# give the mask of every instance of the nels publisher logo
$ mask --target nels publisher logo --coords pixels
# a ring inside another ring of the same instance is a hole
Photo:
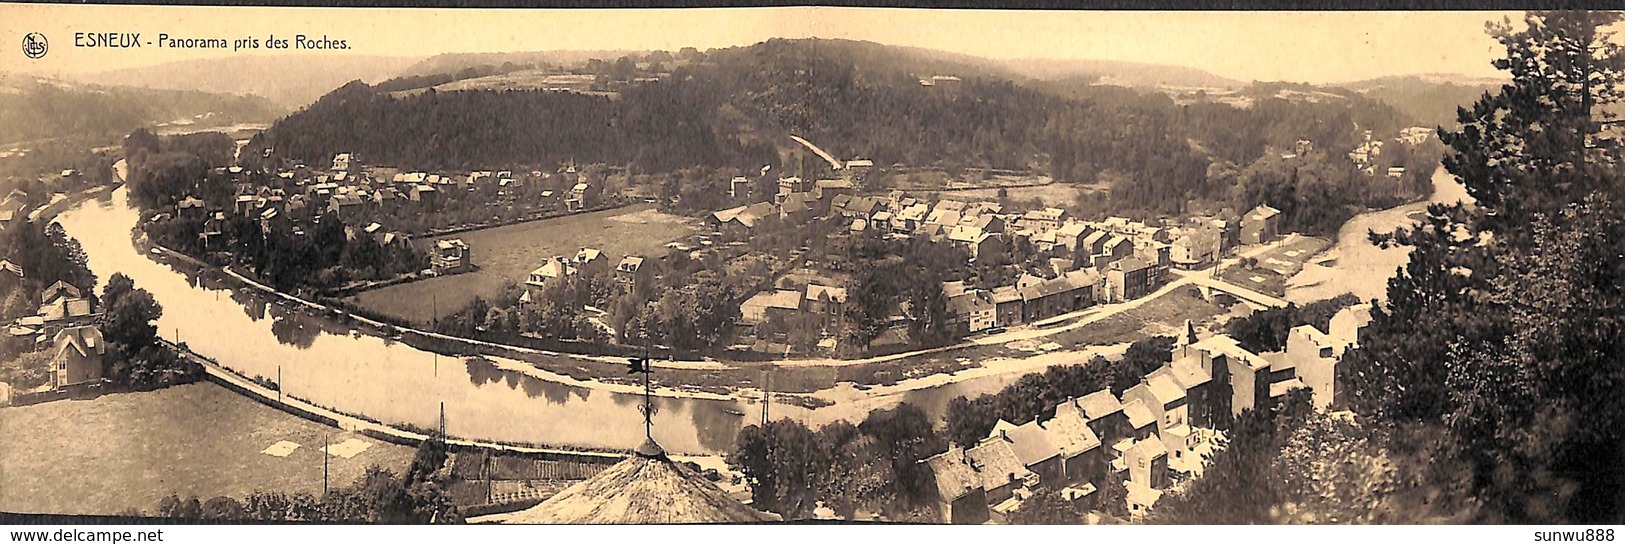
[[[39,59],[46,55],[48,48],[48,42],[44,35],[40,33],[35,32],[24,35],[22,46],[24,55],[32,59]]]

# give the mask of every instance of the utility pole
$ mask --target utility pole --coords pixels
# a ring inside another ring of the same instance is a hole
[[[281,365],[278,365],[277,370],[277,389],[278,403],[281,404],[283,403],[282,394],[283,386],[282,369]]]
[[[439,430],[439,436],[442,443],[445,439],[446,435],[446,420],[444,403],[442,400],[440,403]]]
[[[324,432],[323,462],[323,499],[329,494],[329,463],[328,458],[331,456],[329,434]]]

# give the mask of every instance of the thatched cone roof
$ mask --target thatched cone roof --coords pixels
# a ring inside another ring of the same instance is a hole
[[[702,523],[747,523],[769,521],[773,518],[733,499],[709,480],[671,461],[656,448],[655,455],[643,454],[640,447],[640,453],[610,467],[591,478],[575,484],[536,506],[514,514],[507,522],[539,524],[679,524]]]

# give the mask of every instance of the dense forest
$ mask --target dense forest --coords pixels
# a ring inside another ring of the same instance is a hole
[[[1213,173],[1240,169],[1306,138],[1337,159],[1360,142],[1364,129],[1384,138],[1415,122],[1388,105],[1347,92],[1323,103],[1274,97],[1281,84],[1250,89],[1262,97],[1249,109],[1209,103],[1180,106],[1163,94],[1109,86],[1073,86],[1064,92],[1019,84],[986,67],[935,58],[911,50],[835,40],[772,40],[751,46],[692,53],[657,80],[621,86],[613,93],[589,94],[549,91],[427,91],[392,97],[406,81],[398,80],[377,88],[353,81],[283,120],[252,142],[246,156],[270,147],[277,156],[316,165],[340,152],[358,152],[375,163],[414,169],[551,168],[565,162],[628,165],[633,173],[662,173],[690,167],[758,169],[765,164],[795,173],[785,154],[796,151],[787,134],[803,135],[843,159],[863,157],[882,165],[1001,168],[1048,174],[1063,182],[1108,184],[1117,205],[1151,214],[1181,212],[1192,199],[1222,201],[1219,206],[1250,207],[1268,194],[1235,190],[1235,180]],[[959,83],[923,86],[918,79],[945,72],[966,74]],[[1367,183],[1352,171],[1336,180],[1341,188]],[[1337,193],[1341,199],[1364,206],[1361,195]]]

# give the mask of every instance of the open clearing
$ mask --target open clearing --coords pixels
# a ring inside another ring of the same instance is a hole
[[[411,461],[414,450],[310,422],[249,400],[213,383],[203,382],[148,392],[113,394],[90,400],[69,400],[0,409],[0,435],[5,439],[0,451],[0,511],[23,513],[118,514],[132,508],[151,513],[163,497],[196,495],[202,500],[221,495],[240,499],[253,491],[322,492],[323,434],[334,444],[369,444],[351,457],[329,456],[330,481],[334,487],[350,484],[373,463],[401,474]],[[300,445],[291,450],[283,441]]]
[[[462,308],[477,296],[489,297],[498,294],[506,282],[522,283],[530,271],[541,265],[544,259],[555,255],[572,256],[584,246],[602,250],[612,266],[626,255],[656,256],[666,253],[665,244],[691,234],[695,229],[691,219],[662,213],[650,203],[533,221],[439,237],[430,241],[457,238],[468,244],[477,270],[473,272],[418,281],[363,292],[349,299],[370,310],[420,323],[443,317]]]

